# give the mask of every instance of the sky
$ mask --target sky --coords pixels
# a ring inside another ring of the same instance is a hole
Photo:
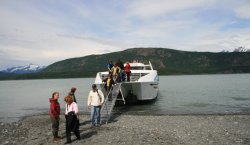
[[[250,0],[150,0],[0,0],[0,70],[15,66],[25,65],[31,63],[46,66],[58,61],[69,58],[80,57],[95,54],[101,54],[124,50],[129,48],[142,47],[152,47],[169,48],[179,50],[205,52],[220,52],[224,50],[232,51],[236,48],[241,46],[250,49]]]

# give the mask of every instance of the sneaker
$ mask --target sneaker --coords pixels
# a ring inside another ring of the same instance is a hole
[[[96,127],[100,127],[102,125],[98,124],[97,123]]]

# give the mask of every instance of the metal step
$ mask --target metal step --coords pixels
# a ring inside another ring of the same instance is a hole
[[[118,96],[120,91],[122,82],[121,83],[117,83],[117,84],[112,86],[111,90],[107,95],[101,110],[101,122],[106,123],[106,125],[111,117],[112,113],[112,112],[116,102]],[[112,101],[109,101],[108,98],[109,95],[111,95]]]

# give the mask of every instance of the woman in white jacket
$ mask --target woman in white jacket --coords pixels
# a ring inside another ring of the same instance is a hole
[[[91,117],[92,127],[95,126],[100,126],[100,118],[101,114],[100,116],[101,107],[103,104],[104,100],[104,96],[102,91],[97,89],[96,85],[94,84],[92,85],[92,89],[89,93],[88,100],[88,108],[92,107],[91,108]]]

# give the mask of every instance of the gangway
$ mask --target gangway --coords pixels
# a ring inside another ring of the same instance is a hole
[[[119,91],[120,93],[122,83],[118,83],[114,85],[113,85],[111,89],[108,93],[106,97],[103,105],[101,109],[101,122],[105,122],[107,124],[110,118],[111,118],[112,112],[116,102],[118,99]],[[122,99],[124,102],[125,105],[125,100],[122,93],[121,92]],[[109,100],[109,95],[111,95],[112,100]]]

